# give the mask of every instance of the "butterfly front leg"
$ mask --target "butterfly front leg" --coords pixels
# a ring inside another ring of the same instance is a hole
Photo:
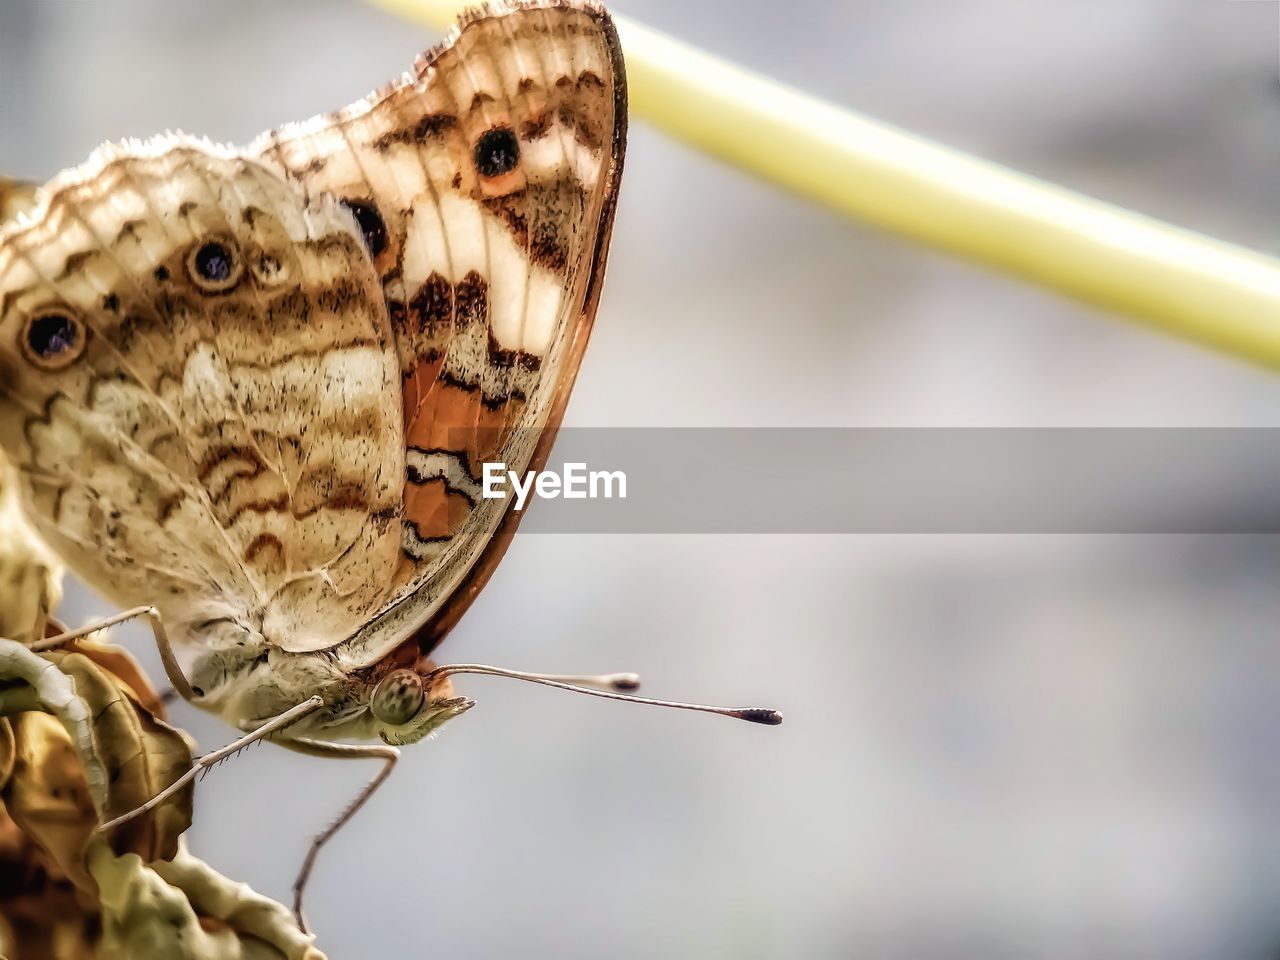
[[[101,825],[98,831],[107,831],[140,815],[160,805],[203,771],[230,757],[258,741],[269,737],[294,724],[324,706],[324,699],[317,695],[264,722],[246,735],[221,748],[198,758],[185,773],[164,790],[133,810]]]

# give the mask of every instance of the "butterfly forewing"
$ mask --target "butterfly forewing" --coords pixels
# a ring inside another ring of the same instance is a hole
[[[308,190],[337,196],[355,211],[382,279],[402,380],[406,468],[401,565],[385,608],[343,650],[350,663],[368,663],[416,629],[439,635],[464,608],[497,561],[518,518],[504,501],[481,497],[482,464],[495,461],[520,472],[543,464],[593,321],[625,142],[625,88],[616,34],[603,11],[564,4],[527,4],[472,14],[446,44],[425,55],[400,82],[340,112],[263,136],[253,149],[281,165]]]

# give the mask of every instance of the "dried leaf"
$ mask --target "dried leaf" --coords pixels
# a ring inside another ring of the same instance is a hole
[[[290,911],[253,891],[247,885],[228,880],[182,847],[174,860],[145,867],[133,856],[109,859],[96,849],[90,852],[90,866],[104,891],[103,905],[104,917],[103,957],[133,958],[141,956],[186,957],[196,960],[326,960],[311,938],[299,930]]]
[[[46,714],[30,711],[9,719],[16,743],[15,761],[12,773],[0,794],[9,815],[21,830],[44,850],[61,872],[78,888],[91,894],[95,893],[94,884],[83,863],[85,850],[99,819],[83,775],[79,756],[58,719]]]
[[[190,767],[191,757],[185,736],[144,709],[140,698],[155,699],[154,692],[131,656],[108,645],[81,642],[40,656],[11,641],[0,640],[0,707],[26,704],[27,708],[0,721],[0,795],[13,819],[0,815],[0,865],[12,887],[0,883],[0,948],[34,960],[100,960],[153,957],[193,960],[325,960],[286,908],[219,874],[186,851],[179,838],[191,821],[191,791],[104,836],[94,832],[100,816],[112,817],[140,805]]]
[[[27,960],[61,960],[70,956],[82,960],[93,957],[97,912],[89,898],[80,893],[50,855],[30,837],[22,832],[0,804],[0,955]],[[7,721],[0,721],[0,785],[12,771],[16,747],[11,727]]]
[[[19,641],[30,641],[42,636],[50,611],[56,608],[61,599],[63,570],[61,562],[36,534],[21,512],[16,479],[9,463],[0,454],[0,636]],[[3,203],[4,180],[0,180],[0,203]]]
[[[143,708],[127,684],[80,651],[52,651],[40,657],[8,641],[0,641],[0,663],[30,683],[47,714],[29,710],[10,719],[16,743],[13,771],[0,792],[12,817],[26,833],[43,845],[77,885],[92,891],[92,883],[83,867],[84,852],[98,824],[137,808],[177,779],[191,766],[190,748],[184,736]],[[185,789],[165,804],[114,829],[108,838],[115,853],[134,852],[147,861],[171,858],[191,819],[191,789]]]
[[[53,651],[45,656],[74,680],[76,691],[85,701],[93,715],[92,732],[96,752],[108,774],[108,788],[102,816],[105,821],[135,810],[175,781],[192,766],[191,747],[183,734],[146,710],[123,680],[109,672],[84,653]],[[114,829],[108,837],[116,854],[136,853],[146,862],[170,859],[176,854],[179,836],[191,825],[193,783],[160,806]]]

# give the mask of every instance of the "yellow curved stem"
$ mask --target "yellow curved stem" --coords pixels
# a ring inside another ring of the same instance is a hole
[[[825,206],[904,237],[996,269],[1146,325],[1258,363],[1280,368],[1280,261],[1082,195],[928,141],[809,96],[622,18],[616,18],[625,51],[632,111],[677,138]],[[371,0],[374,4],[416,21],[446,29],[463,5],[449,0]]]

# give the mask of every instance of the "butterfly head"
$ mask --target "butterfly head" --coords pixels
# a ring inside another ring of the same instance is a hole
[[[449,676],[433,672],[429,663],[424,661],[423,667],[404,667],[392,670],[375,683],[370,696],[369,707],[377,734],[385,742],[392,745],[402,745],[416,742],[438,730],[446,721],[463,713],[474,705],[474,701],[455,696]]]

